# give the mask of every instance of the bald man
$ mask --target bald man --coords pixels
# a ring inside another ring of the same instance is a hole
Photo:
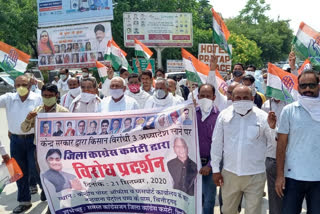
[[[41,104],[42,100],[41,96],[31,91],[30,92],[31,85],[29,76],[23,75],[15,78],[15,83],[16,93],[7,93],[1,96],[0,97],[0,108],[5,108],[6,112],[9,131],[11,156],[16,159],[24,175],[22,178],[17,181],[18,192],[17,199],[20,205],[14,209],[12,213],[20,213],[26,211],[32,206],[31,201],[31,196],[29,188],[29,177],[34,176],[40,185],[40,180],[39,175],[36,169],[34,154],[35,150],[34,139],[34,128],[25,133],[21,130],[20,126],[30,111]]]
[[[254,106],[252,92],[249,87],[242,85],[237,85],[232,92],[232,106],[221,112],[217,120],[212,139],[211,156],[212,158],[211,163],[214,181],[217,186],[221,186],[222,198],[223,201],[222,212],[227,214],[232,213],[237,213],[238,206],[240,202],[243,193],[246,205],[246,213],[252,214],[261,213],[262,197],[266,178],[265,173],[265,165],[264,163],[268,140],[272,139],[271,128],[275,129],[275,119],[271,113],[268,114]],[[222,172],[219,165],[222,159],[224,160]]]
[[[124,94],[126,90],[126,84],[125,80],[121,77],[113,77],[110,82],[110,86],[109,91],[110,96],[103,98],[101,106],[102,112],[107,113],[107,112],[122,111],[134,110],[139,109],[139,105],[135,99]]]
[[[169,91],[174,97],[182,102],[184,102],[184,98],[181,95],[180,87],[177,88],[177,84],[175,80],[173,79],[169,79],[171,78],[167,79],[169,87]]]

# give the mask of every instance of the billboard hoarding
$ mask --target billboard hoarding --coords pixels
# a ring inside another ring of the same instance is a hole
[[[139,40],[144,44],[149,47],[192,47],[193,43],[192,20],[192,13],[164,13],[132,12],[127,12],[123,14],[124,38],[124,45],[127,47],[133,47],[135,38]]]
[[[113,20],[113,11],[112,0],[101,0],[97,1],[93,0],[37,0],[38,14],[38,23],[39,27],[57,26],[62,25],[78,24]]]
[[[218,57],[218,69],[220,73],[224,74],[229,70],[231,70],[232,62],[231,58],[230,57],[227,52],[222,49],[216,44],[215,43],[213,48],[213,44],[209,43],[210,44],[203,43],[199,43],[198,50],[198,59],[204,63],[208,65],[209,65],[210,61],[210,59],[213,53]],[[232,45],[229,45],[230,50],[232,51]]]
[[[110,22],[100,22],[102,23],[89,24],[42,29],[38,29],[37,37],[38,39],[38,51],[39,69],[46,70],[50,70],[63,67],[66,68],[95,67],[95,60],[104,61],[104,53],[107,46],[107,42],[111,39],[111,26]]]

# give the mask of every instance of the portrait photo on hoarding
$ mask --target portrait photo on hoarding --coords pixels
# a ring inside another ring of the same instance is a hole
[[[111,121],[111,125],[109,133],[110,131],[110,134],[119,134],[121,129],[121,124],[122,120],[121,118],[117,119],[119,118],[115,119],[112,119]]]
[[[46,57],[48,58],[48,65],[52,65],[55,64],[54,55],[50,55]]]
[[[155,124],[156,116],[149,116],[148,118],[147,116],[146,122],[143,128],[143,130],[148,130],[153,129],[155,128]]]
[[[95,120],[89,120],[88,122],[87,131],[87,135],[97,135],[97,131],[100,129],[98,127],[99,121]]]
[[[171,124],[180,125],[181,125],[180,116],[178,111],[173,111],[175,112],[171,112],[169,115],[169,120]]]
[[[55,51],[53,43],[49,36],[48,32],[45,30],[43,30],[40,34],[40,39],[38,45],[38,53],[39,55],[44,54],[51,54],[49,55],[55,54]]]
[[[50,137],[51,135],[52,128],[51,127],[52,122],[50,121],[41,121],[40,124],[40,137]]]
[[[53,136],[63,136],[63,132],[64,134],[63,129],[64,131],[63,122],[61,121],[54,121],[54,129]]]
[[[79,53],[73,53],[72,56],[72,63],[79,63]]]
[[[123,126],[122,133],[130,132],[133,128],[133,122],[132,118],[125,118],[123,121]]]
[[[78,136],[82,136],[86,135],[86,126],[87,122],[84,120],[78,120],[77,123],[77,130],[76,135]]]
[[[146,121],[146,117],[137,117],[135,118],[134,129],[141,130],[142,130],[144,125]]]
[[[100,131],[100,135],[105,135],[109,134],[108,130],[109,126],[110,123],[108,119],[105,119],[101,120],[100,129],[101,129]]]
[[[75,121],[72,121],[68,120],[66,121],[65,122],[65,132],[64,136],[75,136]]]

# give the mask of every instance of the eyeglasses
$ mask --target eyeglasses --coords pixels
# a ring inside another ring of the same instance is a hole
[[[302,89],[306,89],[308,87],[311,89],[315,89],[316,88],[318,84],[316,83],[306,83],[304,84],[299,84],[299,87]]]

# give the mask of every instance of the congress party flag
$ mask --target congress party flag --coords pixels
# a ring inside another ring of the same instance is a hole
[[[231,58],[231,50],[230,50],[227,42],[230,35],[230,33],[227,27],[218,13],[217,14],[213,8],[211,9],[213,16],[213,34],[214,42],[220,46],[218,47],[220,47],[226,51]]]
[[[100,78],[103,83],[104,83],[104,82],[108,77],[107,69],[108,69],[105,65],[98,61],[96,61],[96,65],[98,72]]]
[[[301,74],[304,70],[311,69],[312,69],[312,65],[309,59],[306,59],[301,67],[299,68],[298,73],[299,74]]]
[[[0,41],[0,68],[14,78],[23,74],[26,70],[28,63],[29,63],[30,55],[27,54],[5,43]]]
[[[153,54],[153,52],[146,46],[141,42],[138,40],[136,39],[134,40],[135,44],[135,55],[137,56],[144,57],[146,59],[150,59],[150,58]]]
[[[266,96],[270,97],[290,103],[297,99],[298,92],[298,81],[297,76],[294,75],[283,70],[275,65],[271,63],[268,63],[268,72],[267,83]]]
[[[320,68],[320,33],[315,30],[303,22],[301,22],[297,33],[293,40],[293,44],[297,53],[297,56],[303,59],[309,58],[310,61],[314,67],[319,68]]]
[[[196,82],[200,85],[204,83],[206,83],[208,74],[209,74],[209,67],[204,63],[199,60],[190,53],[184,49],[182,47],[181,51],[183,60],[183,64],[186,72],[187,78],[189,81]]]
[[[130,74],[131,72],[132,74],[132,70],[126,58],[127,54],[127,53],[120,48],[113,39],[112,39],[108,41],[105,58],[106,60],[110,60],[114,69],[117,70],[118,70],[122,67],[128,70]]]
[[[18,180],[23,177],[23,174],[21,169],[14,158],[12,158],[6,163],[2,163],[0,166],[0,195],[1,193],[7,184],[14,182]]]

